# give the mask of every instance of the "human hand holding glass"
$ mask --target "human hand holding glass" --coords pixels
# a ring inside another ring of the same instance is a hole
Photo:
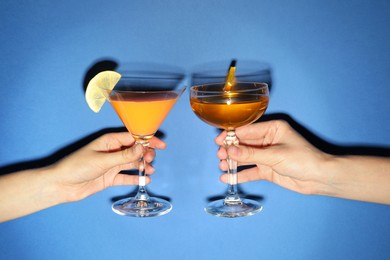
[[[82,148],[54,164],[51,167],[56,174],[51,175],[58,187],[58,190],[66,202],[77,201],[111,186],[126,185],[135,185],[139,182],[135,176],[124,174],[117,174],[124,170],[137,168],[137,161],[142,152],[141,145],[137,146],[133,137],[126,131],[121,133],[112,133],[106,134],[94,140]],[[155,157],[155,149],[164,149],[166,144],[154,136],[151,142],[152,149],[149,150],[145,156],[148,163],[146,169],[148,174],[153,174],[154,168],[149,164]]]
[[[311,144],[293,129],[286,121],[280,120],[274,120],[270,121],[257,123],[238,128],[235,132],[240,139],[240,146],[225,148],[223,143],[227,132],[222,132],[214,141],[221,146],[217,153],[218,158],[221,160],[220,168],[225,171],[228,167],[226,160],[227,156],[238,160],[240,166],[254,166],[243,170],[238,173],[238,183],[260,180],[265,180],[273,182],[285,188],[304,194],[314,194],[324,190],[330,173],[323,171],[327,162],[332,161],[333,157],[329,154],[322,152]],[[221,181],[227,182],[228,178],[225,174],[221,176]]]
[[[322,195],[390,205],[390,160],[388,156],[349,155],[334,155],[326,153],[313,145],[300,134],[287,122],[283,120],[272,120],[238,128],[236,132],[241,144],[237,147],[224,148],[224,143],[226,132],[222,132],[215,140],[217,144],[221,146],[217,154],[220,160],[220,168],[225,171],[228,167],[227,157],[238,160],[242,166],[253,166],[238,173],[238,183],[259,180],[266,180],[293,191],[303,194]],[[228,176],[224,173],[221,177],[222,182],[228,182]]]
[[[0,222],[9,220],[23,216],[60,204],[71,202],[78,201],[109,187],[123,185],[136,185],[139,179],[135,176],[119,173],[126,169],[135,169],[138,165],[138,159],[142,151],[141,145],[134,145],[135,141],[129,132],[123,132],[119,133],[109,133],[97,138],[54,163],[43,167],[23,170],[0,176],[0,197],[4,198],[0,204]],[[155,153],[155,149],[164,149],[166,144],[154,136],[150,141],[152,149],[149,149],[145,156],[147,163],[146,170],[148,174],[152,174],[155,170],[149,163],[154,159]],[[19,206],[23,201],[23,207]]]

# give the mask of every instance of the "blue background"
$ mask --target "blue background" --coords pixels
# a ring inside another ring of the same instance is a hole
[[[47,158],[64,148],[102,129],[122,125],[108,104],[97,115],[90,111],[84,100],[83,84],[87,71],[102,59],[119,62],[158,62],[180,67],[187,71],[202,63],[238,58],[269,62],[272,69],[273,85],[268,113],[289,116],[316,136],[336,147],[369,147],[368,151],[387,151],[390,146],[390,86],[390,1],[263,1],[220,1],[168,0],[162,1],[126,0],[98,1],[85,0],[51,1],[23,1],[3,0],[0,5],[0,87],[1,105],[0,163],[3,173],[13,165]],[[264,210],[259,214],[248,218],[228,219],[217,218],[206,214],[203,209],[208,197],[222,195],[227,187],[219,181],[217,147],[213,141],[218,131],[199,120],[190,110],[187,91],[160,128],[169,147],[158,154],[154,165],[157,171],[149,188],[152,193],[170,197],[174,206],[172,212],[162,217],[147,219],[135,219],[117,216],[110,210],[111,198],[129,193],[133,187],[111,188],[79,202],[61,205],[0,225],[0,259],[390,259],[390,210],[387,206],[319,196],[303,196],[264,181],[244,184],[240,187],[248,194],[263,196]]]

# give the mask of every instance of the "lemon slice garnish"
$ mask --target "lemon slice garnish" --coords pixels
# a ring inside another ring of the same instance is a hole
[[[107,98],[104,94],[102,89],[112,90],[115,86],[121,77],[121,74],[114,71],[104,71],[99,73],[91,79],[87,86],[85,95],[86,101],[92,111],[96,113],[100,111],[101,108],[105,102]]]

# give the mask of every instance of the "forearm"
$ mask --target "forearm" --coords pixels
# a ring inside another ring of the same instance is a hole
[[[328,176],[327,181],[327,186],[328,188],[324,195],[328,195],[343,198],[364,201],[390,205],[390,159],[386,158],[365,156],[343,156],[339,157],[334,157],[323,169],[325,174]]]
[[[28,170],[6,175],[0,177],[0,222],[2,222],[24,216],[55,205],[60,204],[60,199],[57,195],[55,186],[53,181],[51,181],[51,167],[39,169]]]

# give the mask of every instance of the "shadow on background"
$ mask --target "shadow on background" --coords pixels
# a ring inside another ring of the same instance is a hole
[[[117,69],[118,65],[118,64],[116,61],[107,59],[102,59],[104,60],[100,60],[93,64],[87,71],[84,77],[83,84],[83,93],[85,93],[87,87],[89,82],[94,76],[103,71],[110,70],[114,71]]]
[[[89,135],[77,141],[62,148],[56,152],[49,156],[42,158],[34,160],[27,161],[16,163],[6,166],[0,168],[0,173],[1,175],[9,173],[23,170],[32,169],[43,167],[50,165],[54,163],[82,147],[86,145],[95,139],[107,133],[114,132],[120,132],[127,131],[122,127],[120,128],[110,128],[104,129]]]
[[[34,169],[48,166],[58,161],[74,152],[79,149],[83,147],[92,141],[101,136],[108,133],[123,132],[127,131],[125,127],[119,127],[115,128],[107,128],[91,134],[83,138],[60,149],[51,155],[43,158],[15,163],[1,167],[0,168],[0,175],[4,175],[10,173],[30,169]],[[161,139],[163,139],[165,135],[163,132],[159,131],[154,135]],[[79,159],[82,160],[82,158]]]

